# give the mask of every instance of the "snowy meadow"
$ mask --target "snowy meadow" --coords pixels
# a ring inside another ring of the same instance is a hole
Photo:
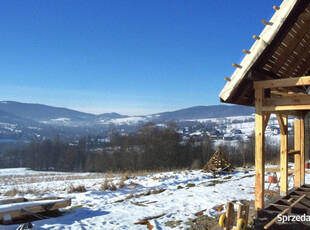
[[[33,222],[35,229],[146,229],[145,225],[134,224],[147,217],[161,216],[150,221],[157,229],[188,229],[187,222],[196,218],[195,213],[202,211],[203,215],[214,217],[225,211],[225,207],[220,213],[216,208],[233,200],[254,200],[254,169],[236,171],[230,174],[225,174],[213,179],[211,174],[195,170],[188,170],[145,174],[138,175],[128,174],[72,173],[50,172],[41,172],[29,170],[25,168],[18,168],[14,169],[0,169],[0,198],[5,200],[9,196],[18,197],[22,196],[29,199],[52,196],[72,198],[72,206],[64,209],[62,216]],[[17,225],[0,226],[0,229],[16,229]],[[276,190],[275,184],[270,188]],[[268,186],[266,176],[266,187]]]

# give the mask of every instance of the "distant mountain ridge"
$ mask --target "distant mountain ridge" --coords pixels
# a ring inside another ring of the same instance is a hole
[[[1,101],[0,104],[0,120],[5,118],[6,122],[10,118],[13,120],[24,120],[47,124],[66,125],[75,124],[75,126],[82,126],[86,124],[96,124],[102,121],[106,121],[114,119],[129,118],[130,116],[118,114],[119,113],[105,113],[98,115],[78,111],[66,108],[56,107],[40,104],[28,103],[24,103],[12,101]],[[147,118],[147,121],[158,120],[164,121],[175,120],[182,120],[197,119],[242,116],[250,115],[254,113],[254,108],[243,106],[213,105],[211,106],[197,106],[168,112],[164,112],[145,116],[135,116],[145,119]]]
[[[40,122],[47,120],[61,118],[69,118],[75,120],[94,118],[96,115],[81,112],[65,108],[56,107],[40,104],[28,103],[24,103],[12,101],[4,101],[0,103],[0,110],[5,112],[10,113],[22,118],[29,119]]]
[[[37,139],[52,138],[57,134],[63,137],[72,137],[89,135],[94,134],[107,135],[110,131],[112,126],[116,127],[119,131],[128,133],[138,131],[142,125],[148,122],[152,122],[156,124],[166,124],[170,121],[174,121],[179,124],[185,125],[189,122],[198,122],[197,119],[202,119],[241,116],[251,116],[254,112],[254,108],[241,106],[216,105],[214,106],[197,106],[180,110],[140,116],[129,116],[116,113],[105,113],[98,115],[73,110],[66,108],[62,108],[39,104],[24,103],[12,101],[0,101],[0,139],[31,140]]]
[[[254,113],[254,107],[240,106],[233,105],[235,106],[221,105],[214,105],[210,106],[197,106],[179,110],[170,112],[166,112],[155,114],[160,116],[163,119],[170,120],[191,119],[217,118],[222,117],[243,116],[250,115]]]
[[[67,118],[73,121],[83,121],[95,119],[99,118],[106,119],[111,119],[127,117],[116,113],[105,113],[100,115],[96,115],[88,113],[78,111],[66,108],[57,107],[40,104],[30,103],[24,103],[12,101],[0,101],[0,110],[7,113],[12,114],[21,118],[28,119],[39,122],[47,121],[52,119]]]

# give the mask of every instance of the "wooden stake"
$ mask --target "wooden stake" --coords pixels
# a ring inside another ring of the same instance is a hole
[[[264,133],[263,129],[264,119],[262,108],[263,101],[264,95],[264,90],[261,88],[257,88],[259,89],[255,89],[255,212],[257,216],[257,212],[263,210],[264,206],[264,182],[265,170],[264,166],[265,162],[264,145]]]
[[[274,11],[275,9],[276,11],[280,9],[278,6],[274,5],[273,7]]]
[[[232,80],[230,78],[226,77],[224,77],[224,80],[227,80],[225,81],[230,82]]]

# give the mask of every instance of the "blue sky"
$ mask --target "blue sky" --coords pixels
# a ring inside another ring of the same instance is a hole
[[[54,106],[67,107],[93,113],[116,112],[129,115],[148,114],[164,111],[169,111],[199,105],[212,105],[220,103],[218,95],[225,84],[224,77],[229,77],[234,71],[233,62],[239,63],[243,57],[242,49],[249,49],[253,43],[252,34],[259,35],[263,28],[262,19],[270,19],[274,12],[272,6],[281,4],[282,0],[129,0],[100,0],[96,1],[64,0],[38,1],[26,0],[1,0],[0,5],[0,100],[11,100],[23,102],[48,104]]]

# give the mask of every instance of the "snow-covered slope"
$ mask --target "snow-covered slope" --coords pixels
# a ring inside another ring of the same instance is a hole
[[[145,226],[133,224],[144,218],[164,214],[165,215],[155,220],[156,225],[163,229],[170,229],[165,225],[169,221],[175,221],[179,223],[174,229],[187,229],[186,221],[195,217],[195,213],[205,209],[204,214],[215,217],[219,213],[215,208],[232,200],[254,200],[254,171],[237,171],[228,175],[223,175],[214,179],[210,174],[197,171],[181,171],[167,172],[138,176],[133,175],[124,182],[125,186],[120,189],[121,175],[112,175],[88,173],[72,173],[36,172],[25,169],[0,169],[0,198],[6,198],[2,195],[14,189],[19,192],[16,196],[23,195],[28,198],[32,198],[40,196],[71,196],[73,209],[64,213],[61,217],[33,222],[35,229],[145,229]],[[106,177],[118,187],[116,191],[102,190],[102,185]],[[85,186],[87,192],[77,193],[69,193],[70,187]],[[307,173],[306,181],[310,181],[310,175]],[[0,229],[8,229],[8,227],[0,226]],[[15,225],[9,228],[14,230]],[[266,187],[268,185],[266,177]],[[290,182],[290,187],[294,185]]]

